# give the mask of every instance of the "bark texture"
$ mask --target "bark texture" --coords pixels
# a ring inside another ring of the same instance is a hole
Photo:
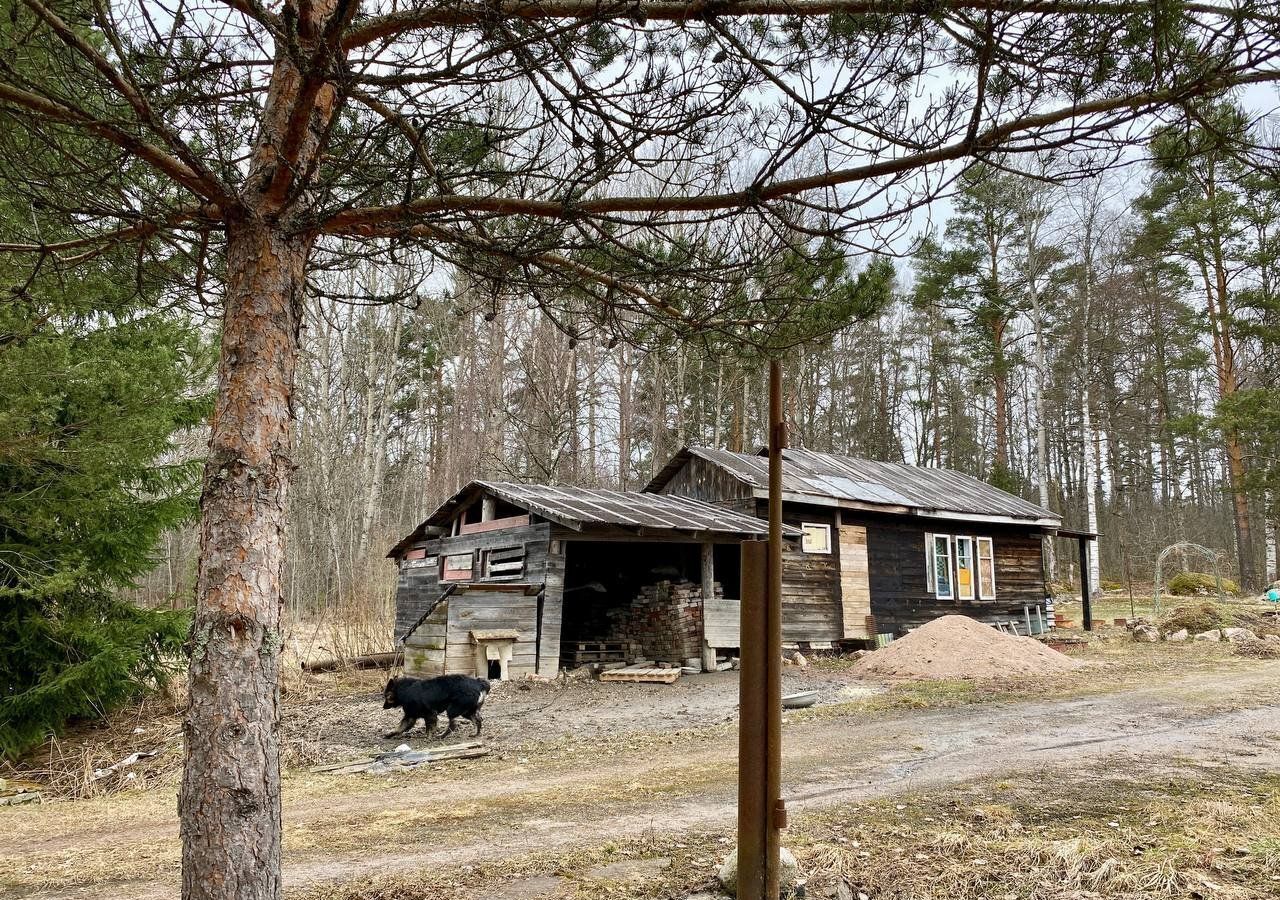
[[[189,678],[190,703],[184,724],[187,759],[179,802],[183,837],[183,896],[192,900],[270,900],[280,896],[279,690],[278,685],[287,490],[291,472],[292,392],[297,353],[299,311],[307,247],[302,240],[281,238],[270,225],[259,223],[235,226],[229,232],[228,273],[218,391],[202,495],[201,548]]]

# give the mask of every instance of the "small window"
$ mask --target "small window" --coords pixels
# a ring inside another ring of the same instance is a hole
[[[996,590],[993,539],[988,537],[978,537],[977,543],[978,590],[980,598],[985,600],[996,599]]]
[[[490,580],[514,579],[521,577],[524,573],[525,547],[522,545],[514,547],[496,548],[483,551],[483,578]]]
[[[473,567],[473,553],[449,555],[444,558],[442,581],[466,581],[471,579]]]
[[[974,600],[975,594],[974,541],[970,536],[956,536],[954,540],[956,572],[956,595],[959,600]]]
[[[939,599],[949,599],[953,597],[951,562],[951,544],[949,535],[933,535],[933,553],[935,593]]]
[[[802,523],[802,530],[803,534],[802,541],[802,550],[807,553],[826,554],[831,553],[831,533],[829,525],[812,523]]]
[[[934,535],[931,533],[925,533],[925,564],[926,586],[927,593],[936,593],[935,575],[934,550]]]

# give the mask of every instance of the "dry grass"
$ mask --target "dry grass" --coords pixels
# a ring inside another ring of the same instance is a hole
[[[1280,888],[1280,776],[1215,769],[1171,777],[1142,772],[1131,778],[1055,777],[1051,794],[1032,774],[1000,783],[981,782],[878,802],[846,805],[794,816],[784,842],[797,854],[808,897],[855,897],[860,893],[882,900],[936,900],[1110,898],[1205,896],[1243,898],[1273,897]],[[730,846],[729,830],[655,834],[630,842],[608,842],[567,852],[534,852],[470,866],[381,875],[336,887],[329,885],[293,890],[291,900],[399,900],[521,897],[522,887],[535,884],[562,898],[625,896],[636,900],[684,896],[713,886],[714,871]],[[598,877],[602,863],[627,860],[670,860],[669,865],[636,866],[638,873],[620,882]]]
[[[109,796],[125,791],[150,789],[176,782],[181,764],[181,688],[172,683],[167,690],[118,711],[103,721],[76,725],[59,737],[54,737],[15,764],[0,761],[0,777],[10,777],[37,782],[44,797],[62,799],[84,799]],[[139,751],[158,754],[112,773],[95,775]]]

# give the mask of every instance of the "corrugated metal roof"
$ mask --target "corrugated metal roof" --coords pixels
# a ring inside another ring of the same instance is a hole
[[[477,493],[486,492],[577,531],[588,525],[609,525],[694,532],[713,532],[744,536],[759,536],[767,534],[768,526],[764,520],[693,499],[651,493],[618,491],[539,484],[476,481],[470,484],[429,516],[423,525],[442,525],[452,520],[457,509],[471,502]]]
[[[1054,525],[1062,523],[1060,515],[970,476],[950,470],[881,462],[798,449],[785,449],[782,481],[783,493],[880,506],[920,515],[955,514],[1002,517]],[[768,490],[768,456],[691,446],[682,450],[644,490],[660,491],[692,455],[703,458],[751,486],[758,495]]]

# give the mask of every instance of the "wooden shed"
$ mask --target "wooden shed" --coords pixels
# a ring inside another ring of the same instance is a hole
[[[633,662],[640,658],[677,665],[707,662],[707,628],[735,628],[742,540],[765,538],[768,524],[754,516],[682,496],[543,485],[475,481],[444,503],[387,554],[399,564],[396,634],[405,644],[406,671],[416,674],[471,673],[493,678],[556,674],[561,667],[593,662]]]
[[[803,540],[784,551],[783,640],[789,643],[821,647],[844,641],[870,641],[878,634],[899,633],[945,614],[961,613],[986,621],[1015,622],[1023,633],[1041,628],[1047,594],[1043,560],[1043,537],[1055,534],[1062,524],[1059,515],[979,480],[950,470],[873,461],[788,448],[783,457],[783,521],[801,531]],[[649,484],[645,491],[702,500],[745,515],[765,515],[767,510],[768,456],[689,446],[679,452]]]

